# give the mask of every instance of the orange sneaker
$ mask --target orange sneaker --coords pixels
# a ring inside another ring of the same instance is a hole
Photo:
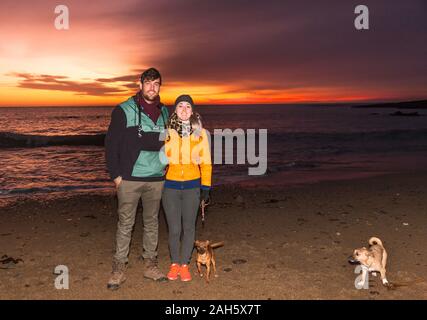
[[[191,274],[189,270],[189,266],[185,264],[183,265],[182,265],[180,269],[180,273],[181,281],[191,281],[192,279]]]
[[[175,263],[172,263],[170,267],[170,271],[168,272],[167,277],[168,279],[173,281],[178,279],[178,275],[180,274],[180,270],[181,266],[179,264]]]

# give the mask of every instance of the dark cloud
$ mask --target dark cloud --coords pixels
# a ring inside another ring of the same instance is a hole
[[[119,77],[108,79],[109,78],[86,82],[80,81],[71,81],[67,76],[49,75],[45,74],[41,75],[26,73],[13,73],[8,75],[19,78],[18,83],[18,87],[31,89],[54,90],[72,92],[78,95],[101,96],[106,96],[123,95],[129,91],[129,88],[136,88],[135,84],[130,83],[125,79],[131,79],[132,76]],[[108,82],[111,86],[106,86],[104,82]]]
[[[98,82],[110,83],[115,82],[131,82],[135,83],[139,81],[140,72],[139,74],[129,75],[116,77],[110,78],[99,78],[95,80]]]
[[[154,65],[158,67],[167,81],[185,81],[189,83],[210,84],[230,83],[235,85],[247,81],[261,85],[265,83],[279,88],[312,86],[337,87],[376,87],[396,89],[402,86],[420,88],[427,85],[427,42],[425,38],[427,27],[425,16],[427,5],[425,0],[402,1],[368,0],[363,2],[370,10],[370,31],[357,31],[354,27],[354,8],[361,2],[336,0],[328,1],[262,1],[224,0],[214,1],[185,0],[173,2],[168,1],[144,2],[112,15],[116,22],[134,24],[151,32],[135,36],[135,42],[141,41],[143,50],[149,51],[151,43],[154,49],[159,43],[166,49],[148,60],[140,61],[141,65]]]

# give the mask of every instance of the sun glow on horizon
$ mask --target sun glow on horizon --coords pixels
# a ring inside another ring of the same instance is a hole
[[[224,104],[269,104],[292,103],[339,103],[390,100],[400,99],[396,96],[388,96],[385,91],[383,95],[376,92],[369,94],[360,94],[356,92],[342,92],[338,89],[330,88],[315,88],[285,91],[277,90],[253,90],[247,91],[243,90],[237,91],[229,87],[217,86],[206,86],[188,85],[170,86],[163,84],[160,94],[162,102],[168,105],[172,105],[178,95],[185,93],[191,95],[197,104],[203,105]],[[135,82],[134,88],[128,88],[127,91],[102,95],[94,95],[82,94],[71,91],[52,90],[48,90],[29,88],[21,88],[11,85],[6,86],[2,85],[0,89],[0,94],[1,98],[0,107],[8,107],[53,106],[114,106],[125,100],[136,93],[139,89]],[[84,82],[80,85],[84,88]]]

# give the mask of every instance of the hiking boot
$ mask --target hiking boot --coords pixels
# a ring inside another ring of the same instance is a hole
[[[179,272],[180,272],[181,281],[187,282],[192,280],[191,274],[189,270],[189,266],[185,264],[183,265],[182,265]]]
[[[158,267],[158,264],[157,259],[144,259],[144,277],[159,282],[163,282],[168,280],[166,276],[162,273]]]
[[[167,278],[170,280],[177,280],[179,275],[180,267],[180,265],[176,263],[172,263],[174,264],[171,264],[169,273],[167,274]]]
[[[116,290],[126,281],[125,272],[128,266],[124,263],[113,261],[112,270],[112,275],[109,280],[107,286],[108,289],[112,290]]]

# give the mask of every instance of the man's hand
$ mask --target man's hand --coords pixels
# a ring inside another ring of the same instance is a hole
[[[118,177],[114,179],[114,181],[116,188],[117,189],[122,181],[122,177],[120,176],[118,176]]]

